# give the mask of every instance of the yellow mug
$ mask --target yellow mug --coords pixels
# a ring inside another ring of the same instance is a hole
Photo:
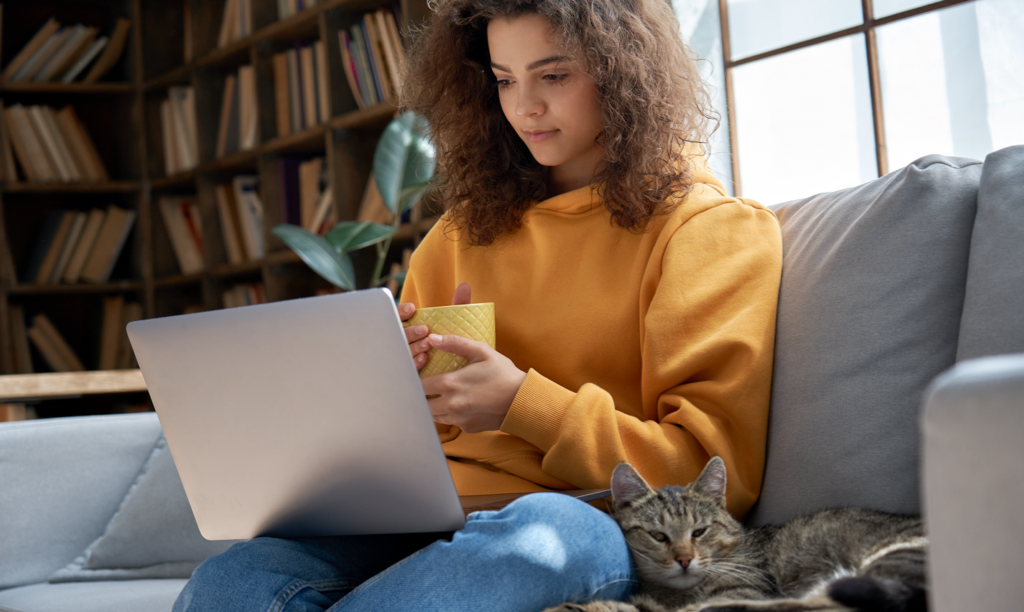
[[[495,331],[494,302],[472,304],[419,308],[409,320],[403,322],[403,328],[423,324],[427,325],[430,333],[442,335],[455,335],[484,342],[495,348]],[[427,351],[427,362],[419,372],[420,378],[456,370],[466,365],[469,361],[464,357],[432,348]]]

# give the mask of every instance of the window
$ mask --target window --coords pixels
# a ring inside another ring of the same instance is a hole
[[[715,105],[723,120],[710,145],[710,166],[732,192],[770,204],[861,184],[931,153],[980,159],[992,151],[1024,141],[1024,35],[1024,1],[1009,0],[672,0],[684,38],[702,61],[702,71],[715,92]]]

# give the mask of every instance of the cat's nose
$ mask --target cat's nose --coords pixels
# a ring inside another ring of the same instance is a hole
[[[682,554],[678,556],[677,555],[676,559],[684,570],[688,568],[689,565],[693,558],[693,555],[687,554]]]

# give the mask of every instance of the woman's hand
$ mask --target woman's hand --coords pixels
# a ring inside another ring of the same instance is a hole
[[[429,347],[466,357],[469,363],[459,370],[427,377],[421,380],[435,422],[457,426],[468,433],[474,433],[499,429],[526,375],[510,360],[485,343],[453,335],[442,335],[431,334],[426,341]],[[453,298],[453,304],[469,304],[471,291],[468,284],[464,283],[459,285]],[[417,367],[422,368],[417,356]]]
[[[404,330],[417,370],[421,370],[426,364],[427,360],[427,351],[431,348],[426,338],[430,332],[426,325],[417,325],[404,328]],[[403,322],[408,320],[415,314],[416,306],[411,303],[404,303],[399,306],[398,311]]]

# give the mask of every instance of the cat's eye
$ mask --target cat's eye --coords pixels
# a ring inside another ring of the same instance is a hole
[[[667,535],[663,533],[659,532],[653,532],[649,535],[654,539],[659,542],[667,542],[669,539]]]
[[[694,539],[701,537],[707,530],[706,526],[693,531],[691,535]]]

